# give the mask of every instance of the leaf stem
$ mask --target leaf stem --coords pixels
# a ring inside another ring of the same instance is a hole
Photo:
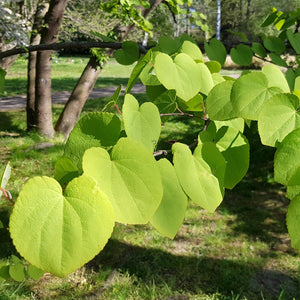
[[[12,200],[12,197],[9,191],[4,190],[1,186],[0,189],[2,192],[5,198],[13,205],[16,203]]]

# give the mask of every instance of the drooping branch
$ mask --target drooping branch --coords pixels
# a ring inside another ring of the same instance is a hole
[[[122,43],[120,42],[67,42],[63,43],[43,44],[29,46],[27,47],[16,47],[12,49],[2,52],[0,52],[0,59],[14,55],[18,54],[22,54],[30,52],[46,50],[50,50],[73,49],[82,49],[99,48],[118,49],[122,48]],[[144,46],[140,45],[140,50],[142,53],[146,53],[146,49]]]

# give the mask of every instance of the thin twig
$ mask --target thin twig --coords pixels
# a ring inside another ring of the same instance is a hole
[[[181,112],[183,113],[168,113],[160,114],[160,117],[167,116],[185,116],[199,118],[204,120],[206,120],[201,117],[193,114],[185,113]]]

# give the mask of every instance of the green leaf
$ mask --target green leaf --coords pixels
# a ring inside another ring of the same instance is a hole
[[[153,101],[158,97],[167,91],[169,91],[162,85],[157,85],[153,86],[149,85],[151,86],[146,86],[146,93],[150,101]],[[175,92],[175,97],[176,95],[176,93],[174,89],[173,92]]]
[[[261,26],[264,27],[271,25],[277,18],[277,12],[278,14],[277,10],[276,10],[272,12],[265,20]]]
[[[286,48],[283,40],[277,37],[268,37],[263,40],[264,47],[270,51],[273,52],[278,55],[284,52]]]
[[[226,79],[227,81],[227,77],[224,76],[224,78],[221,74],[217,73],[212,73],[212,77],[214,86],[220,83],[225,81]],[[231,76],[230,78],[232,78]]]
[[[8,280],[10,278],[9,269],[9,265],[3,265],[5,266],[0,266],[0,281],[3,280]]]
[[[172,113],[176,110],[177,106],[176,99],[176,92],[173,90],[167,90],[159,96],[155,98],[155,99],[153,102],[157,107],[158,108],[160,113],[162,114],[167,113]]]
[[[290,29],[286,31],[287,36],[290,43],[298,55],[299,53],[300,55],[300,34],[299,32],[294,34],[292,30]]]
[[[152,152],[156,146],[160,135],[161,129],[161,123],[160,114],[158,108],[153,103],[149,102],[144,102],[139,108],[139,104],[135,97],[129,94],[126,94],[122,110],[123,116],[124,125],[127,136],[133,139],[142,143]]]
[[[117,41],[107,36],[95,31],[90,31],[90,35],[91,34],[98,37],[102,39],[103,42],[113,42],[113,43]]]
[[[69,158],[65,157],[60,157],[57,161],[55,166],[54,177],[60,184],[63,188],[74,178],[79,176],[79,172],[78,169],[73,162]]]
[[[222,201],[223,197],[223,190],[220,186],[219,182],[212,172],[208,164],[202,159],[200,150],[196,155],[192,155],[191,151],[186,145],[179,143],[175,143],[172,147],[174,165],[178,179],[183,189],[189,198],[196,203],[208,211],[213,213]]]
[[[167,54],[171,55],[178,52],[179,50],[182,45],[182,41],[178,38],[172,39],[171,37],[165,36],[163,36],[159,38],[158,42],[158,46],[161,51]]]
[[[180,52],[184,53],[188,55],[194,60],[197,62],[202,63],[203,63],[203,56],[201,51],[197,44],[193,43],[190,41],[184,41],[181,47]]]
[[[277,87],[281,89],[284,93],[289,93],[290,91],[290,89],[288,84],[283,73],[281,71],[277,66],[270,64],[269,65],[265,65],[262,69],[262,71],[267,78],[268,82],[268,87]]]
[[[179,98],[177,98],[178,104],[181,110],[188,111],[203,111],[203,96],[200,94],[197,95],[188,101],[186,102],[182,100]]]
[[[266,76],[262,73],[257,72],[253,72],[242,76],[235,81],[233,85],[231,94],[231,98],[233,109],[237,116],[252,120],[257,120],[262,106],[266,100],[270,98],[274,95],[282,92],[282,90],[276,87],[269,87],[268,81]]]
[[[267,56],[267,52],[263,46],[259,43],[253,42],[252,44],[252,48],[251,48],[253,52],[260,56],[260,57],[265,58]]]
[[[297,167],[291,176],[287,184],[286,197],[292,200],[293,199],[297,196],[300,195],[300,167]]]
[[[226,165],[224,183],[224,187],[230,189],[234,188],[237,183],[240,182],[247,172],[249,165],[250,149],[248,141],[244,135],[237,129],[230,127],[226,126],[221,128],[217,133],[215,138],[215,142],[217,147],[224,157],[226,161]]]
[[[105,194],[101,192],[93,179],[85,175],[74,179],[68,184],[62,196],[62,190],[58,182],[51,178],[47,177],[36,177],[31,179],[24,185],[14,206],[13,212],[10,219],[10,231],[13,242],[17,250],[27,261],[46,272],[49,272],[57,276],[63,277],[79,268],[91,259],[101,251],[111,235],[115,221],[113,209]]]
[[[287,65],[286,61],[282,59],[280,55],[274,53],[270,53],[269,56],[274,64],[284,67],[287,67]]]
[[[201,81],[202,79],[202,72],[200,64],[197,64],[191,57],[186,54],[182,53],[178,54],[173,61],[171,57],[164,53],[160,53],[156,56],[155,63],[155,68],[156,74],[160,82],[168,89],[172,89],[176,90],[176,95],[186,101],[187,101],[196,95],[200,90],[203,84]]]
[[[163,197],[161,202],[153,217],[152,217],[150,221],[154,228],[158,230],[161,234],[166,236],[172,239],[174,238],[179,228],[183,222],[187,205],[187,198],[180,185],[174,168],[172,164],[166,159],[161,159],[157,162],[161,175],[163,187]]]
[[[25,278],[25,269],[23,264],[21,263],[17,263],[19,264],[10,265],[9,268],[9,274],[13,280],[14,279],[15,281],[22,282]]]
[[[230,55],[233,61],[237,64],[241,66],[248,66],[250,65],[252,61],[253,53],[250,47],[242,44],[241,44],[236,47],[237,48],[232,48],[230,52]]]
[[[130,65],[132,64],[139,59],[139,47],[137,43],[132,41],[127,41],[122,43],[122,49],[119,49],[115,51],[114,56],[118,63],[119,63],[123,65]]]
[[[11,175],[11,167],[9,161],[6,165],[6,166],[1,177],[0,178],[0,187],[4,189],[5,189],[6,186]],[[3,193],[0,189],[0,199]]]
[[[224,126],[228,126],[234,128],[243,133],[244,129],[245,122],[244,119],[240,118],[235,118],[233,119],[232,119],[224,121],[213,121],[216,127],[216,131],[217,130]]]
[[[208,68],[211,73],[219,73],[222,67],[220,63],[217,61],[207,61],[209,62],[205,62],[205,64]]]
[[[286,72],[285,76],[286,80],[288,83],[290,90],[290,91],[294,91],[294,88],[296,76],[293,70],[292,69],[288,69]]]
[[[145,146],[138,142],[129,138],[121,138],[113,148],[110,156],[106,150],[101,148],[92,148],[86,151],[83,158],[83,167],[84,173],[95,178],[100,188],[106,193],[114,208],[117,221],[122,223],[137,224],[144,224],[148,222],[158,207],[162,198],[163,190],[159,170],[155,160],[153,156]]]
[[[4,91],[4,87],[5,77],[7,73],[5,70],[0,67],[0,93]]]
[[[28,274],[32,279],[37,280],[43,276],[44,272],[44,271],[32,265],[29,265],[27,270],[28,272]]]
[[[274,163],[274,177],[275,181],[284,185],[288,185],[289,181],[295,173],[296,169],[300,167],[300,127],[287,135],[279,145],[275,154]]]
[[[235,117],[235,114],[233,110],[232,104],[230,100],[231,92],[234,81],[225,81],[216,85],[210,92],[205,100],[205,104],[206,110],[211,120],[226,120]]]
[[[156,75],[154,68],[156,57],[160,52],[154,51],[153,53],[152,51],[152,56],[151,61],[148,62],[145,66],[140,73],[140,79],[144,85],[149,86],[156,86],[161,84]]]
[[[300,197],[298,196],[290,202],[287,212],[287,226],[289,234],[291,239],[291,243],[292,247],[296,249],[300,249],[300,236],[299,232],[300,222]]]
[[[109,147],[114,145],[117,141],[119,137],[121,129],[121,123],[119,119],[116,115],[109,113],[104,113],[94,112],[86,115],[78,122],[71,133],[67,142],[65,148],[64,156],[69,158],[72,160],[79,170],[82,170],[81,165],[82,156],[86,150],[92,147]]]
[[[300,103],[298,97],[292,94],[277,94],[268,100],[262,107],[258,120],[258,128],[261,140],[264,145],[272,146],[274,147],[278,142],[280,143],[289,133],[295,129],[300,127],[300,114],[298,110]]]
[[[218,40],[214,38],[212,39],[211,39],[209,45],[206,41],[204,44],[205,51],[210,60],[213,60],[218,61],[223,67],[223,63],[224,65],[226,59],[227,53],[225,46]]]
[[[205,63],[198,63],[200,74],[200,82],[197,83],[201,86],[200,91],[203,94],[208,95],[208,94],[213,87],[214,85],[213,79],[211,73]]]
[[[148,65],[152,58],[152,50],[149,50],[137,63],[133,69],[129,78],[125,92],[125,94],[130,93],[131,90],[135,84],[140,75],[144,68]]]

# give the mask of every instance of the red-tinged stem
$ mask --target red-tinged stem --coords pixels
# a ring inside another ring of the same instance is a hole
[[[122,115],[122,113],[119,108],[117,104],[114,105],[120,115]]]
[[[4,197],[11,203],[12,203],[13,206],[15,204],[13,200],[12,199],[11,195],[6,192],[1,186],[0,189],[3,193]]]

